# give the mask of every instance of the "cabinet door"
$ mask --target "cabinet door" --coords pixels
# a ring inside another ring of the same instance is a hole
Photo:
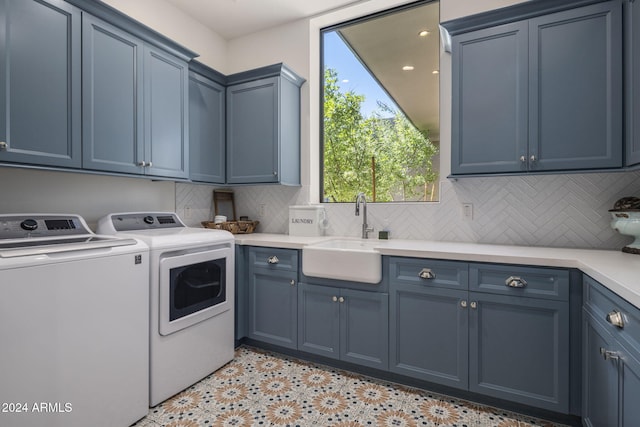
[[[298,326],[298,350],[338,359],[340,355],[339,348],[340,343],[339,334],[340,308],[339,301],[341,289],[337,288],[300,283],[298,290],[298,307],[299,311]]]
[[[189,83],[189,167],[191,180],[197,181],[223,184],[225,179],[225,87],[197,73],[190,72]]]
[[[340,306],[340,356],[341,360],[384,370],[388,370],[388,321],[389,317],[388,300],[388,294],[384,293],[360,291],[348,289],[341,289]]]
[[[569,307],[567,302],[486,294],[470,292],[469,369],[469,389],[474,392],[562,413],[568,413],[569,387]]]
[[[142,81],[143,45],[141,41],[122,31],[90,15],[83,12],[83,168],[126,173],[144,173],[145,169],[138,164],[144,157],[142,101],[143,88]]]
[[[79,10],[63,1],[55,0],[1,0],[0,5],[0,140],[0,161],[67,167],[81,167],[81,15]]]
[[[637,426],[640,421],[640,407],[639,403],[640,389],[640,361],[635,357],[640,357],[640,354],[634,354],[622,349],[621,354],[621,370],[620,375],[621,381],[620,388],[621,392],[620,409],[620,427],[630,427]]]
[[[252,269],[250,274],[249,305],[249,338],[297,350],[297,304],[296,273]]]
[[[622,7],[619,1],[611,1],[540,17],[530,20],[530,84],[529,153],[531,170],[562,170],[622,167]]]
[[[401,284],[393,286],[390,295],[390,370],[396,373],[466,390],[468,384],[468,309],[464,307],[468,295],[467,291]]]
[[[494,173],[526,170],[526,163],[519,159],[527,154],[527,141],[528,99],[527,95],[528,69],[527,22],[519,22],[473,32],[454,37],[452,51],[452,174]]]
[[[585,311],[583,325],[583,375],[582,394],[583,422],[586,427],[616,427],[618,423],[618,368],[616,359],[605,360],[602,351],[614,351],[614,341],[610,334],[594,319]]]
[[[272,77],[231,86],[227,88],[227,182],[231,184],[238,183],[265,183],[278,182],[279,138],[279,77]]]
[[[166,177],[181,178],[188,178],[188,105],[187,101],[188,91],[188,68],[186,62],[145,45],[144,54],[144,77],[145,83],[144,104],[145,126],[145,154],[143,160],[146,164],[147,174]]]
[[[629,166],[640,163],[640,4],[632,0],[624,2],[625,12],[625,99],[626,136],[625,134],[626,152],[626,165]]]

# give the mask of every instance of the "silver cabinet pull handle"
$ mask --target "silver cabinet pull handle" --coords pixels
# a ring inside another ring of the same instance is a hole
[[[338,300],[341,304],[342,303],[345,301],[345,298],[341,296],[341,298],[340,296]]]
[[[531,155],[530,160],[531,162],[535,162],[537,159],[535,155]]]
[[[147,167],[152,167],[153,165],[153,164],[151,161],[147,163]]]
[[[466,308],[467,306],[467,302],[466,300],[462,300],[460,303],[461,307]]]
[[[613,311],[607,314],[606,317],[607,322],[619,328],[624,328],[624,320],[623,316],[621,312],[617,310],[613,310]]]
[[[0,141],[0,151],[3,151],[7,150],[8,146],[7,142],[4,141]]]
[[[291,279],[290,281],[290,285],[293,286],[295,286],[295,280]]]
[[[338,300],[337,296],[333,296],[332,299],[333,302],[337,302]]]
[[[278,257],[274,255],[275,256],[270,256],[267,261],[270,264],[278,264],[279,262],[279,261]]]
[[[511,276],[505,280],[505,285],[512,288],[523,288],[527,286],[527,282],[523,279],[517,276]]]
[[[470,303],[470,307],[473,309],[476,309],[477,307],[477,302],[473,301]]]
[[[435,279],[436,277],[435,273],[430,269],[428,268],[424,268],[419,272],[418,276],[422,279],[427,279],[427,280],[431,279]]]
[[[600,354],[603,356],[604,360],[613,360],[617,361],[620,358],[617,352],[608,350],[602,347],[600,347]]]
[[[137,163],[138,166],[145,167],[147,166],[147,163],[145,161],[141,161]]]
[[[526,157],[523,155],[521,156],[520,157],[520,161],[523,163],[527,162],[526,161]]]

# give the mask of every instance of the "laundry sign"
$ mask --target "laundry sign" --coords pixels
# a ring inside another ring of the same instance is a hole
[[[325,209],[322,205],[303,205],[299,206],[289,206],[289,235],[296,236],[322,236],[328,225]]]

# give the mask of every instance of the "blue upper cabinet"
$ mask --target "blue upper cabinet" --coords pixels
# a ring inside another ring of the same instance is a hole
[[[453,51],[452,144],[452,174],[506,172],[526,170],[526,165],[518,159],[527,152],[528,137],[527,133],[528,115],[527,93],[528,87],[528,27],[526,22],[520,22],[460,35],[455,38]]]
[[[145,140],[144,157],[140,165],[146,169],[146,174],[158,176],[178,178],[188,178],[189,171],[188,132],[188,67],[187,62],[180,59],[151,46],[145,44],[144,53],[144,136]]]
[[[83,167],[88,169],[137,174],[145,170],[137,164],[144,159],[144,138],[142,122],[143,94],[142,76],[143,64],[143,42],[129,34],[89,14],[83,12]]]
[[[640,4],[632,0],[628,0],[624,3],[625,9],[625,89],[626,127],[625,131],[626,151],[626,166],[636,165],[640,163]]]
[[[530,52],[530,108],[529,112],[530,128],[528,162],[530,170],[559,170],[617,168],[622,167],[622,76],[622,9],[619,1],[612,1],[531,19],[529,40]]]
[[[0,162],[63,168],[71,168],[182,179],[188,178],[188,63],[196,54],[135,21],[100,1],[90,0],[0,0],[0,109]]]
[[[278,183],[288,185],[300,185],[300,87],[305,81],[282,64],[278,64],[246,72],[235,74],[228,77],[227,98],[227,172],[227,183],[233,184]]]
[[[622,4],[616,0],[548,14],[525,20],[469,32],[454,28],[452,51],[453,82],[452,119],[452,175],[546,171],[592,170],[623,167],[623,151],[622,132],[622,78]],[[514,8],[513,16],[523,8],[536,7],[527,4]]]
[[[191,60],[189,80],[189,128],[190,178],[194,181],[221,184],[225,184],[225,100],[226,90],[224,86],[224,76]]]
[[[130,33],[83,12],[83,168],[110,172],[138,174],[174,178],[188,178],[188,91],[187,87],[188,69],[185,61],[145,42]]]
[[[76,168],[81,166],[81,84],[81,15],[79,10],[63,1],[53,0],[0,0],[0,101],[0,162],[6,162]]]

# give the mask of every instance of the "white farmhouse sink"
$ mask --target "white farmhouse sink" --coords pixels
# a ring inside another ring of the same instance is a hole
[[[380,252],[375,249],[378,242],[372,240],[354,239],[333,239],[305,246],[302,250],[302,272],[307,276],[376,284],[380,282],[382,277],[382,265]]]

